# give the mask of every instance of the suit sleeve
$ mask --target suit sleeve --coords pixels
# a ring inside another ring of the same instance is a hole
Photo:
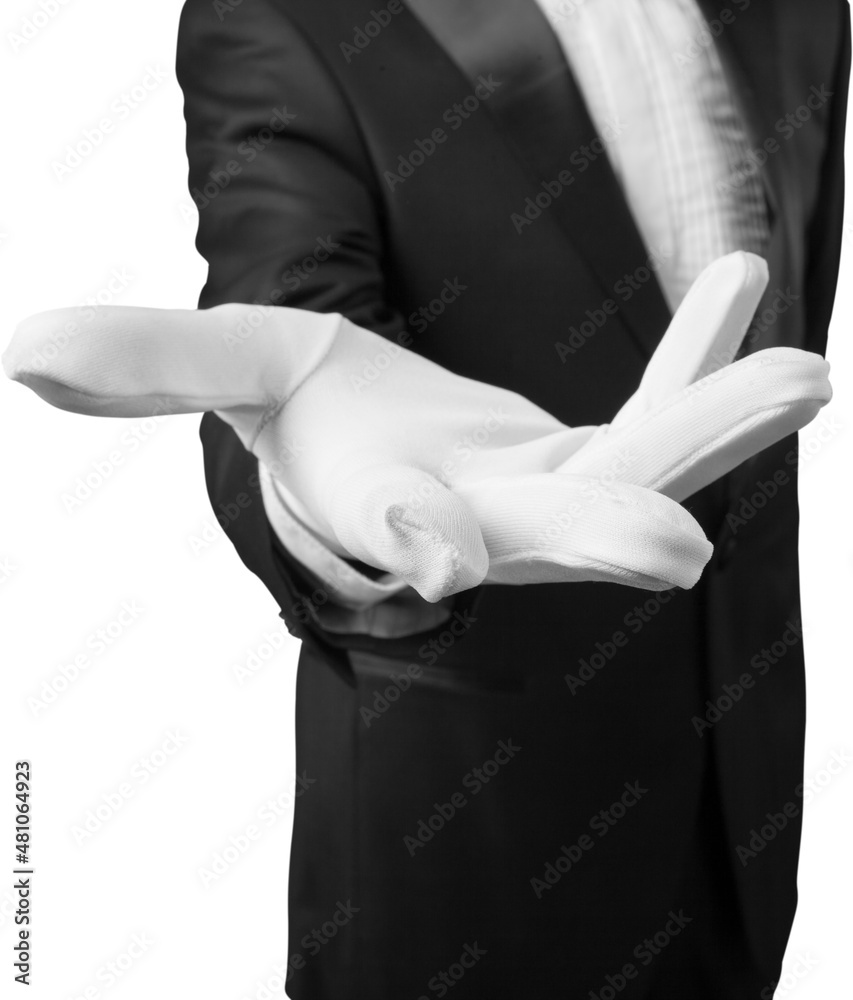
[[[200,214],[196,246],[210,267],[198,306],[206,308],[227,302],[257,303],[259,323],[267,306],[278,305],[342,314],[359,325],[391,338],[406,328],[400,315],[387,305],[382,264],[383,243],[375,179],[356,118],[315,48],[274,0],[252,0],[234,8],[217,10],[208,0],[186,0],[180,20],[176,70],[184,95],[190,191]],[[360,645],[352,636],[332,637],[324,630],[320,609],[332,598],[319,579],[282,546],[264,513],[256,458],[244,449],[231,428],[212,413],[206,413],[200,426],[208,491],[215,514],[246,565],[260,577],[282,609],[280,613],[292,633],[324,648]]]
[[[200,214],[196,245],[210,267],[199,305],[204,308],[230,301],[268,303],[338,313],[380,334],[392,336],[404,329],[403,319],[385,304],[381,236],[374,179],[357,124],[345,99],[309,43],[272,0],[250,0],[226,14],[217,13],[207,0],[187,0],[180,20],[176,71],[184,96],[190,189]]]

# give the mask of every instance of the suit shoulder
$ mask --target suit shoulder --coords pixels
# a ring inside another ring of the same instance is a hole
[[[369,13],[370,3],[363,4],[358,0],[280,0],[184,0],[180,18],[181,30],[185,31],[190,26],[198,30],[213,29],[217,26],[229,26],[238,31],[241,25],[271,24],[310,27],[312,34],[335,33],[341,25],[358,18],[362,10]],[[403,7],[402,0],[390,0],[390,6]]]

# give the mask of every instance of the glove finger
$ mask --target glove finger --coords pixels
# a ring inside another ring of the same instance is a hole
[[[608,485],[581,476],[538,474],[512,477],[496,477],[458,490],[476,517],[489,555],[488,582],[511,584],[555,582],[605,581],[654,590],[678,586],[688,589],[696,583],[713,550],[696,520],[682,507],[658,493],[618,482]]]
[[[266,318],[261,307],[232,303],[201,310],[101,306],[87,320],[80,317],[86,311],[67,307],[35,314],[19,324],[2,358],[5,373],[59,408],[85,414],[123,417],[222,410],[243,406],[264,406],[281,398],[315,367],[328,349],[342,319],[338,314],[318,315],[301,310],[268,307]]]
[[[477,433],[460,435],[451,453],[452,457],[445,467],[454,486],[460,482],[473,482],[494,476],[552,472],[567,461],[589,441],[599,428],[593,424],[575,427],[564,427],[556,432],[544,433],[519,443],[498,447],[478,446]],[[515,428],[508,427],[508,433]]]
[[[330,493],[324,514],[339,543],[356,558],[405,579],[426,601],[433,602],[481,583],[488,568],[488,556],[476,519],[463,501],[427,472],[410,466],[389,463],[369,465],[346,476]]]
[[[738,251],[718,258],[702,271],[685,296],[647,366],[639,387],[610,424],[611,429],[621,427],[664,402],[674,393],[703,378],[733,361],[767,284],[768,268],[764,259],[752,253]]]
[[[622,481],[646,487],[680,502],[767,447],[809,423],[832,397],[828,364],[820,355],[791,348],[770,348],[735,362],[674,396],[628,426],[612,432],[594,448],[585,449],[563,466],[573,474],[600,477],[609,469]]]

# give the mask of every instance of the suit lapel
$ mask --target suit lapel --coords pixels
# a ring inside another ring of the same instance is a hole
[[[596,277],[604,298],[613,297],[614,285],[646,262],[646,248],[606,154],[599,155],[583,173],[572,168],[571,157],[596,138],[596,131],[558,39],[535,0],[403,0],[471,82],[489,73],[502,83],[487,106],[527,176],[534,197],[566,167],[576,176],[570,188],[548,208]],[[750,148],[759,152],[767,138],[772,137],[776,111],[772,103],[778,71],[773,59],[777,48],[768,37],[774,30],[773,6],[753,4],[717,33],[715,44],[745,124]],[[628,301],[619,301],[619,313],[629,332],[643,353],[650,356],[671,317],[655,272]],[[782,273],[785,255],[784,216],[780,216],[780,190],[784,190],[783,157],[771,153],[759,171],[765,193],[771,237],[767,255],[772,276]],[[709,23],[719,16],[718,0],[697,0]]]
[[[490,74],[502,84],[486,105],[529,179],[532,198],[543,191],[542,182],[553,182],[562,170],[570,169],[575,180],[547,207],[597,278],[603,299],[613,298],[617,302],[621,319],[644,355],[650,356],[672,317],[653,270],[646,273],[638,291],[626,299],[614,297],[614,285],[646,264],[648,254],[605,151],[601,151],[583,171],[570,160],[598,137],[576,81],[570,70],[556,34],[534,0],[405,0],[406,4],[471,82]]]

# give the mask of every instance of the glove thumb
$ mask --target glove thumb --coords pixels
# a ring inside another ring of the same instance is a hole
[[[325,513],[328,523],[341,545],[356,558],[405,579],[426,601],[433,602],[481,583],[487,573],[489,560],[481,532],[472,512],[462,500],[427,472],[410,466],[390,463],[367,465],[345,476],[329,492]]]

